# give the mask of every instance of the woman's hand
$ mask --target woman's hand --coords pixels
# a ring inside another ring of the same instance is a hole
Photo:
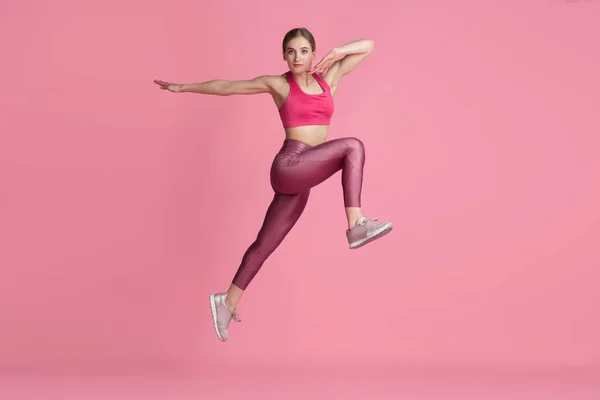
[[[184,85],[176,84],[159,80],[154,80],[154,83],[158,84],[162,90],[167,90],[176,93],[182,92],[182,86]]]
[[[317,73],[323,75],[327,74],[326,73],[337,60],[343,58],[343,55],[334,48],[317,64],[307,72],[310,74]]]

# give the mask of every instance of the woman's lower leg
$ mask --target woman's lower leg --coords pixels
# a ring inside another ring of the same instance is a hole
[[[267,211],[262,225],[255,240],[247,249],[242,259],[237,271],[227,292],[225,303],[232,311],[236,308],[243,294],[268,257],[274,252],[293,227],[305,209],[310,193],[310,189],[300,193],[289,195],[276,193]]]

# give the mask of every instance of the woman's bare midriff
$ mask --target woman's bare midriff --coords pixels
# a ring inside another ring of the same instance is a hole
[[[304,126],[292,128],[285,129],[286,139],[291,139],[300,141],[305,143],[311,146],[315,146],[320,144],[326,141],[328,136],[328,131],[329,127],[326,125],[312,125],[308,126]]]

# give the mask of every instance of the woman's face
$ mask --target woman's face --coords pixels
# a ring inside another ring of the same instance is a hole
[[[310,70],[315,56],[315,52],[311,48],[310,42],[302,36],[298,36],[288,41],[284,55],[284,59],[287,63],[290,70],[294,73],[301,73]]]

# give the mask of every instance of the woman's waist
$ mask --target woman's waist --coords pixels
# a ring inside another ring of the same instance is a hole
[[[326,141],[328,136],[329,127],[325,125],[314,125],[312,126],[304,126],[285,129],[285,135],[286,139],[302,142],[311,146],[315,146],[322,143]]]

